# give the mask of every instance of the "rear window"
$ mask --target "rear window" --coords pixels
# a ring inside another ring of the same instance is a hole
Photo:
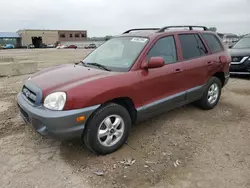
[[[203,33],[202,35],[204,39],[208,45],[208,46],[212,53],[216,53],[222,51],[223,51],[223,47],[219,40],[218,39],[214,34]]]

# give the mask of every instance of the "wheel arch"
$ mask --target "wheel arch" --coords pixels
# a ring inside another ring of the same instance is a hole
[[[137,118],[137,111],[135,107],[134,103],[132,99],[128,97],[118,97],[120,98],[115,98],[106,102],[105,101],[105,105],[107,103],[114,103],[118,104],[122,106],[128,111],[132,121],[132,123],[135,123]]]
[[[120,97],[116,98],[110,99],[102,103],[98,108],[98,109],[102,107],[106,104],[109,103],[113,103],[118,104],[124,107],[128,112],[131,118],[132,124],[136,122],[137,120],[137,111],[135,107],[134,101],[129,97]],[[90,116],[87,121],[87,123],[90,118],[91,118],[94,113],[94,111]],[[97,110],[96,108],[95,112]]]
[[[216,72],[213,76],[213,77],[217,77],[221,82],[222,84],[222,88],[225,84],[225,73],[223,72]]]

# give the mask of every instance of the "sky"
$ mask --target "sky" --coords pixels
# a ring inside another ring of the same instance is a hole
[[[119,34],[131,28],[150,27],[161,27],[171,25],[204,25],[208,27],[217,27],[218,32],[234,33],[241,34],[250,33],[250,0],[1,0],[0,7],[0,31],[9,31],[14,32],[20,29],[38,29],[87,30],[90,37],[96,36],[115,35]]]

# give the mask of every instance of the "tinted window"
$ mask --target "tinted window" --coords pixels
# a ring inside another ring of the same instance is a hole
[[[203,37],[206,42],[212,53],[214,53],[218,52],[223,51],[223,48],[220,42],[216,36],[212,34],[202,34]]]
[[[181,45],[183,56],[184,59],[186,60],[199,57],[204,55],[208,52],[207,51],[203,43],[200,38],[197,34],[180,34],[179,37]]]
[[[176,48],[174,38],[173,36],[167,36],[169,37],[165,37],[158,40],[151,49],[148,54],[148,59],[152,57],[156,57],[159,56],[164,58],[166,64],[168,63],[172,63],[177,61]]]

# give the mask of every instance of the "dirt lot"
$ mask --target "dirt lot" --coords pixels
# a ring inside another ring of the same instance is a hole
[[[73,187],[77,188],[100,187],[114,187],[145,188],[149,187],[158,188],[211,188],[250,188],[250,182],[250,78],[231,78],[229,84],[224,88],[221,100],[217,107],[210,111],[204,111],[190,105],[177,109],[150,120],[137,124],[133,128],[127,144],[120,150],[108,156],[97,156],[91,153],[77,142],[60,142],[43,138],[26,125],[19,116],[15,98],[28,75],[0,79],[0,187],[9,188],[50,188]],[[42,50],[18,50],[0,51],[0,57],[13,57],[19,59],[29,59],[39,62],[39,69],[63,63],[72,63],[89,53],[84,50],[63,50]],[[135,162],[129,166],[122,164],[123,160]],[[104,176],[96,176],[95,171],[104,171]]]

